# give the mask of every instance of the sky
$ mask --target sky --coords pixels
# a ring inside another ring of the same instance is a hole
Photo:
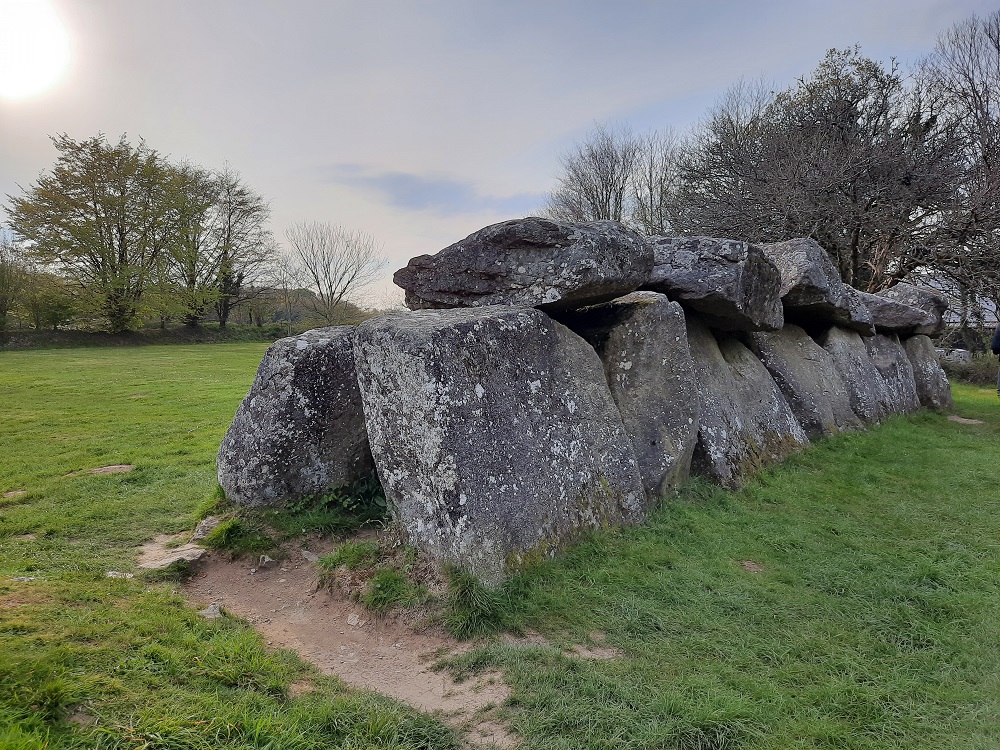
[[[0,0],[0,83],[15,54],[37,55],[39,77],[51,66],[53,81],[31,95],[0,97],[0,224],[7,195],[18,195],[52,166],[57,154],[48,137],[62,132],[79,141],[102,131],[113,141],[124,133],[174,159],[213,168],[229,165],[270,202],[273,231],[280,242],[288,225],[303,221],[325,221],[368,232],[381,244],[387,261],[385,276],[370,292],[368,302],[382,306],[402,299],[389,278],[413,256],[435,252],[486,225],[537,211],[557,181],[560,157],[597,124],[627,124],[638,131],[669,127],[682,131],[696,123],[727,88],[742,78],[764,78],[780,89],[811,71],[828,49],[858,45],[869,57],[911,64],[933,48],[938,33],[974,14],[989,15],[996,4],[977,0],[700,0],[365,0]],[[48,19],[35,35],[12,34],[10,20],[28,4]]]

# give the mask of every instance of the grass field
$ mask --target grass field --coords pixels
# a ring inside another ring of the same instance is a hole
[[[554,647],[489,642],[448,666],[459,673],[498,667],[515,691],[503,713],[528,748],[682,748],[1000,748],[1000,402],[988,388],[955,386],[959,414],[984,420],[982,425],[957,424],[930,412],[897,419],[872,432],[826,441],[735,494],[696,483],[640,528],[592,536],[562,558],[532,570],[510,588],[503,615],[514,626],[538,631],[557,646],[595,638],[620,650],[622,658],[604,661],[573,659]],[[264,350],[263,343],[0,353],[0,493],[25,489],[27,495],[0,500],[0,748],[457,748],[456,735],[435,720],[321,677],[290,653],[270,651],[249,627],[231,617],[206,622],[185,605],[170,581],[106,578],[107,570],[134,572],[134,547],[158,533],[187,530],[215,488],[214,453]],[[128,474],[92,476],[85,469],[128,462],[137,468]],[[305,681],[316,689],[294,698],[290,686]]]

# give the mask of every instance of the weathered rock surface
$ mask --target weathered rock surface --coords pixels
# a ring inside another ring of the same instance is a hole
[[[931,339],[924,335],[917,335],[906,339],[902,344],[913,369],[915,384],[918,398],[922,406],[941,411],[950,411],[954,407],[949,381],[939,362],[938,356]]]
[[[354,351],[372,448],[383,485],[411,541],[442,562],[460,565],[493,586],[525,560],[548,555],[585,529],[639,522],[644,517],[645,499],[634,450],[607,384],[600,359],[587,342],[536,308],[485,307],[472,309],[431,310],[372,318],[359,327]]]
[[[870,313],[848,285],[844,284],[836,267],[826,251],[812,239],[800,238],[760,246],[764,254],[778,269],[781,275],[781,298],[786,322],[797,322],[805,325],[834,323],[857,331],[863,335],[875,334]]]
[[[718,341],[703,322],[689,315],[687,321],[688,337],[697,378],[701,408],[699,435],[693,458],[692,470],[731,488],[739,488],[752,473],[766,465],[779,462],[808,443],[808,439],[774,380],[759,359],[733,336],[721,335]]]
[[[243,506],[274,506],[320,494],[370,474],[373,470],[360,395],[357,385],[353,357],[354,327],[342,326],[317,329],[273,343],[264,356],[251,389],[242,402],[222,442],[218,456],[218,479],[229,500]]]
[[[764,255],[759,247],[742,241],[701,237],[652,237],[655,264],[644,289],[660,292],[698,312],[712,328],[742,331],[779,330],[784,323],[780,296],[781,276],[777,268]]]
[[[780,332],[754,332],[747,335],[749,347],[763,363],[774,379],[806,434],[813,439],[862,428],[862,423],[852,409],[847,387],[837,369],[832,355],[815,342],[803,329],[793,325],[786,325]]]
[[[822,347],[832,355],[834,365],[847,388],[850,405],[859,419],[868,424],[877,423],[887,415],[886,405],[890,400],[886,383],[873,362],[864,341],[857,332],[833,326],[818,340]]]
[[[872,294],[855,291],[870,312],[876,330],[880,333],[890,335],[910,336],[916,332],[929,330],[935,327],[936,323],[932,316],[925,311],[881,294]]]
[[[406,305],[412,309],[506,305],[533,306],[551,310],[570,309],[607,301],[635,290],[647,280],[653,264],[652,249],[642,237],[618,223],[609,221],[574,224],[533,217],[490,225],[433,255],[424,255],[411,259],[406,267],[395,273],[393,281],[406,291]]]
[[[916,335],[935,335],[942,332],[944,328],[944,314],[949,306],[948,300],[936,290],[903,282],[875,295],[913,307],[924,312],[926,316],[924,323],[915,327],[912,332]]]
[[[908,357],[898,337],[894,335],[878,334],[865,340],[865,344],[876,368],[885,381],[887,400],[884,404],[886,413],[905,413],[915,411],[920,408],[913,369]]]
[[[688,345],[684,311],[678,303],[669,301],[664,295],[652,292],[637,292],[611,302],[562,315],[560,319],[593,346],[602,360],[609,387],[633,444],[647,495],[653,501],[680,486],[688,477],[699,425],[700,407],[693,363]]]

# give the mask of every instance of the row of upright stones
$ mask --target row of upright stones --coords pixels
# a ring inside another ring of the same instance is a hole
[[[326,492],[376,471],[409,541],[443,563],[460,566],[494,586],[529,559],[550,555],[585,529],[638,523],[656,503],[695,473],[736,489],[761,466],[780,461],[814,439],[875,424],[890,415],[924,407],[951,408],[950,388],[928,336],[940,330],[946,301],[931,291],[904,284],[873,296],[846,286],[824,250],[810,239],[764,245],[710,238],[643,237],[615,222],[572,224],[531,217],[488,226],[433,256],[417,256],[393,278],[405,291],[409,311],[380,315],[359,325],[318,329],[274,343],[219,450],[219,481],[230,500],[245,506],[275,506]]]

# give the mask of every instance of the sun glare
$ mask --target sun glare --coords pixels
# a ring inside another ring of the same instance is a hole
[[[66,71],[70,60],[69,37],[63,22],[49,0],[0,0],[0,100],[18,100],[40,95],[58,83]]]

